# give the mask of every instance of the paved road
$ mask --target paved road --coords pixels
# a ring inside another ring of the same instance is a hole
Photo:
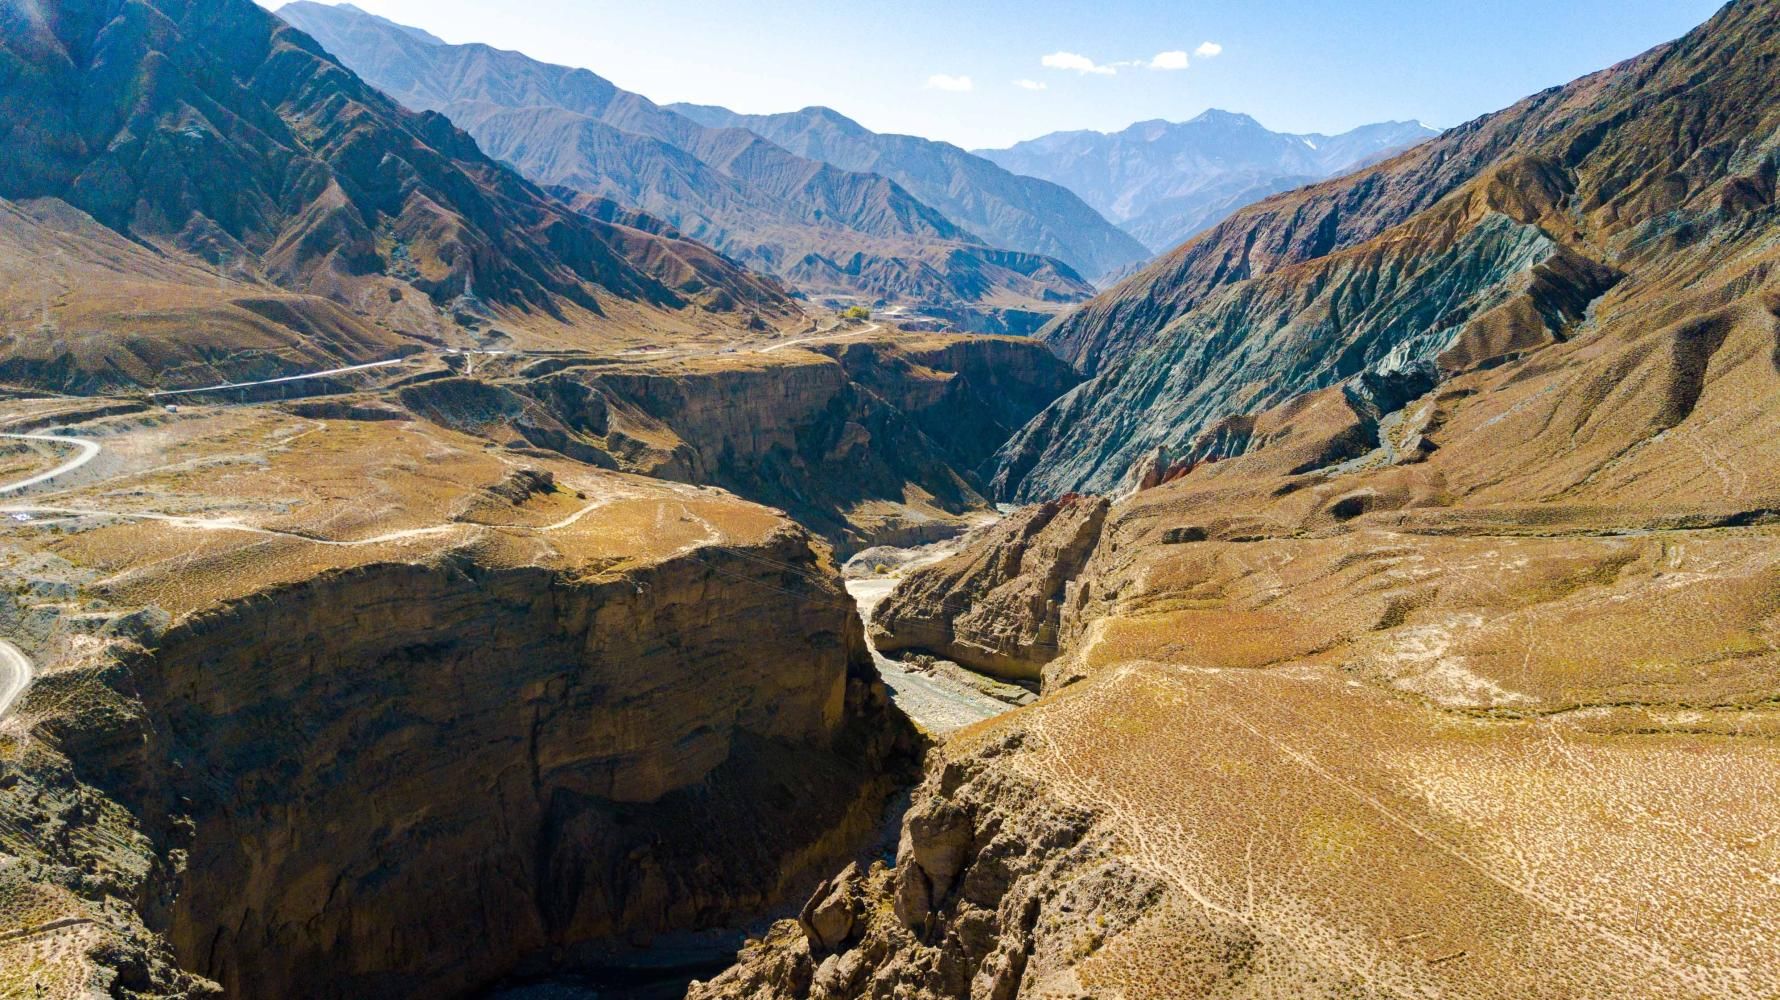
[[[151,392],[149,396],[156,399],[204,393],[234,390],[321,378],[407,364],[421,356],[412,356],[250,382],[226,383],[203,387]],[[733,346],[680,350],[672,349],[620,352],[619,357],[628,356],[639,358],[700,356],[757,351],[764,353],[806,343],[865,335],[881,329],[881,324],[872,324],[857,331],[841,334],[831,331],[815,336],[780,342],[765,347]],[[470,359],[466,367],[466,374],[473,372],[474,356],[528,355],[526,351],[452,349],[441,352],[444,355],[460,355]]]
[[[98,455],[101,449],[99,444],[88,439],[39,434],[22,434],[0,433],[0,439],[10,439],[75,445],[80,452],[72,459],[48,471],[17,482],[0,485],[0,495],[16,492],[35,486],[82,467]]]
[[[768,353],[800,344],[849,338],[863,336],[881,329],[881,324],[874,323],[859,330],[847,333],[836,333],[831,331],[820,335],[780,342],[758,349],[758,353]]]
[[[240,389],[312,379],[405,364],[408,357],[388,360],[250,382],[228,383],[205,387],[162,391],[148,393],[151,398],[161,398],[208,392]]]
[[[9,712],[30,686],[33,676],[33,664],[23,652],[7,640],[0,640],[0,719],[4,719]]]
[[[33,664],[25,654],[10,642],[0,639],[0,719],[4,719],[30,686],[33,676]],[[98,455],[101,449],[97,443],[86,439],[34,434],[0,434],[0,438],[31,441],[42,441],[75,445],[80,450],[77,456],[48,471],[16,482],[0,485],[0,495],[17,492],[48,481],[85,465]]]

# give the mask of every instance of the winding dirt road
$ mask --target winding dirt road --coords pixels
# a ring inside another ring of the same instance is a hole
[[[4,720],[14,706],[28,689],[33,678],[33,665],[29,658],[11,642],[0,640],[0,720]]]
[[[40,434],[0,433],[0,439],[5,439],[75,445],[80,451],[75,457],[48,471],[22,480],[0,486],[0,495],[18,492],[49,481],[84,466],[100,453],[101,445],[89,439]]]
[[[69,444],[76,446],[79,452],[75,457],[43,473],[0,486],[0,495],[15,493],[49,481],[84,466],[101,452],[100,444],[87,439],[38,434],[0,433],[0,439]],[[33,679],[33,663],[14,643],[0,639],[0,721],[6,717],[28,689]]]

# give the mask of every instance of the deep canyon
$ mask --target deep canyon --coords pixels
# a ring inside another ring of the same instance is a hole
[[[0,996],[50,998],[683,996],[693,1000],[1084,1000],[1614,997],[1761,1000],[1780,994],[1780,99],[1780,0],[1735,0],[1679,40],[1454,128],[1285,136],[1232,116],[1019,146],[1052,176],[1144,191],[1147,240],[1197,234],[1154,260],[1073,192],[935,141],[879,134],[821,107],[771,117],[649,102],[594,75],[337,8],[300,3],[285,20],[244,0],[0,0],[0,784]],[[1309,171],[1173,176],[1238,137]]]

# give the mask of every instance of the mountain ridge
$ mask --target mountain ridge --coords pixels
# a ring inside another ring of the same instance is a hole
[[[503,335],[594,340],[654,326],[685,331],[801,321],[800,312],[778,285],[640,215],[611,209],[601,218],[575,213],[490,157],[440,115],[405,111],[333,60],[311,38],[244,0],[192,5],[170,0],[110,0],[81,4],[10,0],[0,7],[6,85],[0,92],[0,198],[16,203],[61,201],[139,245],[220,271],[233,268],[256,284],[299,296],[345,305],[359,331],[347,339],[388,350],[476,338],[468,327],[511,326]],[[142,370],[123,354],[166,355],[182,364],[221,356],[201,325],[141,333],[125,312],[89,315],[61,341],[23,343],[44,365],[61,356],[72,371]],[[287,373],[289,362],[271,350],[226,362],[227,378]],[[168,271],[166,292],[143,291],[175,311],[192,297],[189,272]],[[116,259],[117,251],[87,241],[78,249],[92,257]],[[39,269],[74,261],[66,252]]]
[[[1213,108],[1183,123],[1151,118],[1115,132],[1080,130],[1052,133],[1002,149],[976,150],[976,154],[1016,172],[1052,180],[1080,194],[1087,203],[1157,252],[1165,252],[1252,201],[1344,172],[1439,133],[1417,122],[1384,122],[1360,126],[1338,135],[1271,132],[1249,115]]]
[[[1071,267],[1047,265],[1034,254],[1010,271],[996,264],[982,240],[883,176],[840,168],[792,153],[744,128],[710,128],[616,86],[589,70],[553,65],[481,44],[427,45],[385,24],[335,7],[299,0],[280,9],[280,15],[308,31],[398,101],[412,108],[438,111],[469,130],[493,156],[514,165],[535,182],[613,198],[662,216],[682,231],[758,269],[796,280],[810,258],[868,257],[874,280],[857,280],[844,269],[830,270],[805,290],[820,294],[864,295],[948,309],[977,328],[1006,332],[994,326],[997,310],[1011,309],[1020,317],[1015,332],[1031,332],[1055,309],[1054,302],[1085,299],[1093,290]],[[993,295],[963,298],[949,291],[939,301],[924,301],[920,294],[970,285],[949,273],[955,260],[995,277]],[[1034,274],[1048,295],[1026,293]]]
[[[676,104],[668,107],[707,125],[745,128],[797,154],[848,169],[881,173],[991,243],[1059,258],[1086,275],[1099,277],[1149,257],[1147,249],[1108,222],[1064,186],[1009,171],[954,144],[908,135],[874,132],[836,110],[819,105],[781,114],[747,115],[714,105]]]
[[[1686,287],[1707,283],[1760,249],[1759,224],[1772,211],[1777,143],[1758,63],[1779,45],[1773,25],[1759,29],[1761,2],[1734,3],[1683,39],[1458,127],[1383,163],[1252,205],[1046,328],[1040,337],[1094,378],[1026,428],[999,456],[1001,486],[1019,496],[1123,488],[1150,470],[1239,454],[1254,443],[1235,424],[1324,388],[1397,397],[1378,417],[1459,373],[1605,330],[1625,339],[1639,335],[1638,309],[1661,287],[1673,293],[1662,314],[1677,317],[1698,306]],[[1730,57],[1721,39],[1733,36],[1750,50]],[[1684,287],[1670,287],[1679,268],[1699,271]],[[1759,270],[1737,280],[1759,284]]]

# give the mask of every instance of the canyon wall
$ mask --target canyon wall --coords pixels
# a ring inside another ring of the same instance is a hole
[[[841,335],[781,350],[597,363],[561,358],[505,365],[486,361],[478,374],[412,384],[395,394],[402,406],[428,420],[514,446],[552,449],[583,462],[684,482],[716,485],[782,509],[830,541],[843,556],[875,544],[915,545],[954,535],[988,506],[981,474],[1001,441],[1078,381],[1076,375],[1041,344],[1021,339],[865,332]]]
[[[231,996],[454,996],[509,976],[622,954],[663,932],[736,926],[754,918],[841,862],[880,829],[885,801],[910,779],[918,741],[876,678],[854,607],[824,549],[786,520],[720,493],[601,475],[561,462],[492,478],[505,464],[483,452],[440,450],[457,439],[425,431],[391,436],[364,481],[388,485],[405,475],[410,503],[383,516],[424,518],[439,499],[456,512],[442,524],[364,534],[339,506],[307,511],[301,532],[262,527],[201,533],[167,522],[106,519],[39,536],[55,550],[0,545],[0,555],[29,586],[0,612],[43,671],[19,713],[0,726],[0,846],[21,862],[0,873],[0,916],[27,936],[0,940],[0,966],[14,963],[27,990],[50,968],[20,958],[55,943],[70,984],[147,996],[202,993],[214,984]],[[335,423],[305,436],[303,470],[341,463],[357,432]],[[65,948],[66,927],[97,936],[83,958]],[[454,479],[475,489],[426,494]],[[126,568],[102,584],[92,567]]]

